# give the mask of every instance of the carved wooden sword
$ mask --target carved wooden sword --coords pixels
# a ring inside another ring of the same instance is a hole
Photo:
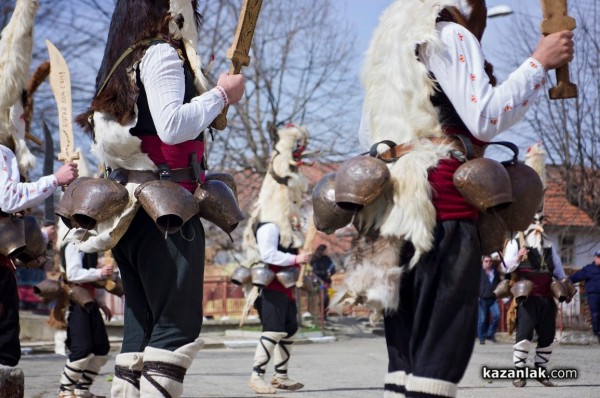
[[[231,60],[231,64],[229,72],[232,75],[240,73],[243,66],[248,66],[250,61],[249,52],[258,17],[262,4],[262,0],[244,0],[242,6],[233,43],[227,53],[227,58]],[[213,122],[211,126],[218,130],[223,130],[227,125],[227,116],[228,106],[226,106]]]
[[[74,150],[74,144],[72,122],[72,102],[71,91],[70,74],[68,66],[63,56],[49,40],[45,40],[47,46],[50,58],[50,72],[49,79],[51,88],[57,104],[58,110],[60,137],[60,151],[58,155],[58,160],[68,163],[79,158],[79,153]]]

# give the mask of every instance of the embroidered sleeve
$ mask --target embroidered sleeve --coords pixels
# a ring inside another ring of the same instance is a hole
[[[438,26],[443,47],[429,46],[428,51],[423,51],[422,58],[425,64],[434,75],[468,129],[475,137],[484,141],[489,141],[521,120],[524,115],[539,94],[546,81],[546,72],[541,64],[533,58],[528,59],[508,77],[506,81],[496,87],[492,86],[484,69],[485,59],[479,42],[467,29],[455,23],[441,22]]]
[[[14,213],[40,204],[48,197],[52,195],[58,184],[55,175],[41,177],[37,182],[21,183],[17,160],[14,154],[6,147],[0,145],[0,209],[8,213]]]
[[[219,89],[215,88],[195,98],[188,104],[183,104],[185,92],[185,81],[183,63],[175,50],[166,42],[149,47],[140,63],[140,77],[147,94],[149,108],[159,136],[165,143],[173,145],[195,139],[202,131],[208,127],[225,106],[225,99]]]

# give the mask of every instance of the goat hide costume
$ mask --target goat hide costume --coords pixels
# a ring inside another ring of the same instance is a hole
[[[275,223],[279,229],[281,247],[301,248],[304,242],[304,237],[300,228],[300,211],[303,192],[307,192],[308,184],[306,179],[299,169],[302,152],[308,143],[308,132],[305,127],[288,124],[287,126],[277,131],[277,141],[272,153],[268,172],[265,176],[256,202],[245,230],[243,240],[247,258],[251,264],[260,262],[256,242],[255,232],[258,223]]]
[[[373,146],[372,155],[379,156],[391,147],[386,141],[412,148],[393,162],[387,163],[391,176],[390,188],[383,193],[384,199],[378,200],[357,212],[353,221],[360,235],[347,264],[346,290],[340,291],[332,301],[332,306],[341,301],[367,304],[377,315],[384,311],[393,311],[397,308],[400,279],[405,267],[413,268],[422,256],[433,248],[436,210],[432,201],[432,189],[427,175],[441,160],[450,158],[455,146],[442,138],[447,137],[440,121],[440,111],[431,101],[438,89],[434,78],[418,57],[417,49],[429,49],[441,46],[435,23],[443,10],[447,10],[454,20],[471,31],[477,38],[481,38],[485,24],[486,7],[484,1],[450,0],[395,1],[382,15],[366,55],[362,77],[365,94],[363,117],[369,125],[368,134],[359,138],[363,143]],[[411,243],[411,256],[407,266],[399,266],[407,242]],[[378,256],[364,255],[376,252]]]
[[[92,151],[107,170],[115,170],[119,169],[156,172],[158,167],[141,148],[142,140],[129,131],[138,124],[138,109],[136,104],[140,90],[137,84],[136,72],[142,58],[154,39],[166,42],[179,41],[178,51],[186,66],[192,73],[196,96],[208,91],[208,83],[201,69],[202,65],[196,51],[198,39],[198,28],[200,17],[197,13],[197,1],[176,0],[164,1],[137,0],[134,6],[122,1],[118,2],[114,13],[120,16],[112,21],[103,61],[96,82],[97,92],[88,111],[77,117],[77,121],[93,138]],[[79,243],[78,248],[85,252],[99,252],[112,249],[126,232],[140,205],[135,193],[142,183],[129,180],[125,185],[128,195],[128,201],[123,210],[98,223],[96,227],[99,234]],[[124,34],[118,29],[141,17],[132,14],[151,15],[155,24],[161,18],[159,14],[163,8],[168,8],[168,36],[160,35],[160,26],[146,26],[144,31],[131,30]],[[119,63],[119,59],[129,48],[133,51]],[[130,12],[131,7],[137,8],[135,13]]]

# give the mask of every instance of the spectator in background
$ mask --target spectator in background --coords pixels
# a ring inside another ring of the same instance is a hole
[[[331,286],[332,283],[331,276],[335,274],[336,270],[335,265],[329,256],[325,254],[327,247],[325,244],[320,244],[317,248],[311,260],[311,264],[314,274],[321,280],[322,284],[324,302],[323,304],[325,309],[327,309],[329,305],[329,297],[328,290]],[[324,318],[327,318],[325,311]]]
[[[574,283],[585,281],[585,290],[587,297],[591,317],[593,332],[597,337],[600,343],[600,249],[594,253],[593,262],[587,265],[569,277],[570,280]]]
[[[311,263],[312,268],[314,274],[318,277],[329,287],[331,284],[331,276],[335,274],[336,270],[335,265],[329,256],[328,257],[325,253],[328,247],[324,244],[320,244],[317,248],[312,258]]]
[[[494,261],[491,256],[483,256],[479,299],[478,326],[477,330],[480,344],[485,344],[486,339],[496,342],[495,335],[500,316],[499,306],[494,291],[500,281],[500,276],[497,267],[497,262]]]

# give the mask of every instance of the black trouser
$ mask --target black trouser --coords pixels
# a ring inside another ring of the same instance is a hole
[[[67,328],[67,337],[66,344],[70,351],[69,358],[71,362],[84,358],[91,354],[99,356],[103,356],[108,354],[110,350],[109,342],[104,322],[97,303],[94,303],[85,309],[78,305],[71,302],[69,308],[69,312]]]
[[[121,273],[125,294],[125,319],[122,352],[141,352],[148,346],[172,351],[198,338],[202,324],[203,314],[202,310],[204,259],[204,231],[199,218],[195,217],[186,223],[179,232],[167,235],[167,240],[146,212],[140,208],[127,231],[113,250],[113,255]]]
[[[19,301],[16,278],[14,272],[1,262],[6,258],[0,258],[0,364],[13,367],[17,365],[21,356],[21,351],[19,337],[20,328],[19,323]]]
[[[287,333],[286,339],[292,336],[298,331],[297,306],[295,301],[290,299],[285,293],[267,289],[263,289],[260,295],[255,302],[254,306],[257,310],[261,321],[263,332],[283,332]]]
[[[428,254],[424,255],[413,269],[402,276],[398,310],[384,317],[385,333],[389,359],[388,372],[403,372],[423,380],[442,381],[457,384],[463,376],[471,356],[476,336],[478,302],[481,268],[480,264],[481,252],[477,229],[474,222],[467,220],[451,220],[438,223],[435,230],[434,247]],[[385,384],[386,390],[422,397],[431,395],[403,390],[403,386]]]
[[[538,347],[543,348],[550,346],[553,343],[555,335],[556,309],[554,298],[550,297],[530,296],[517,306],[516,343],[525,340],[532,341],[534,329],[538,336]]]

